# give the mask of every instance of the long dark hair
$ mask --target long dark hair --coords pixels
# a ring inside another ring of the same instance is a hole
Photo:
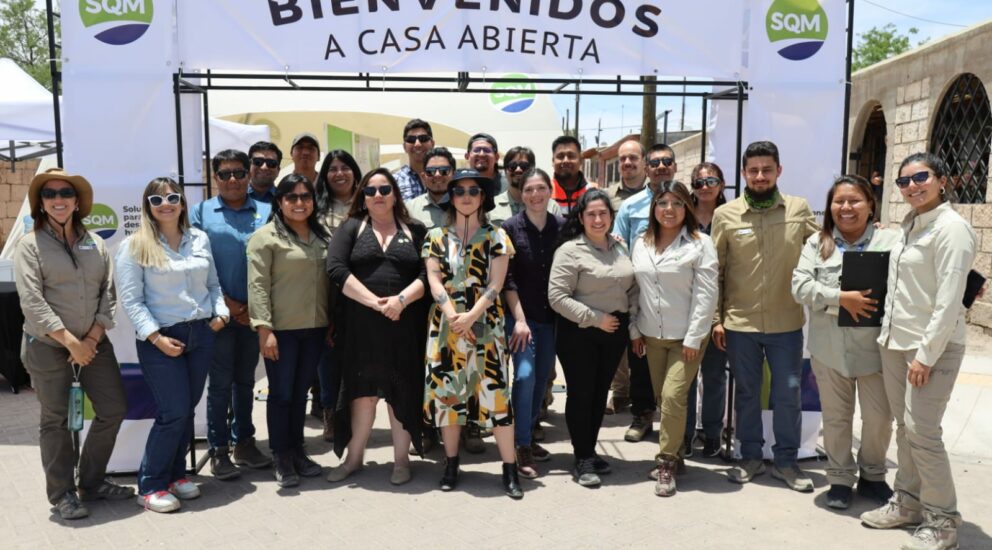
[[[840,185],[850,185],[856,188],[869,204],[869,212],[868,223],[871,223],[876,207],[876,202],[871,185],[866,179],[858,175],[842,175],[836,179],[828,191],[821,229],[819,250],[822,259],[826,259],[831,256],[835,249],[835,244],[833,236],[833,232],[837,222],[833,219],[831,207],[836,190]]]
[[[388,169],[380,167],[364,175],[354,191],[348,215],[349,218],[363,218],[368,214],[363,191],[373,176],[380,175],[385,177],[392,188],[392,193],[395,197],[395,201],[393,209],[394,217],[399,221],[406,224],[410,223],[411,219],[408,211],[403,201],[398,184],[395,178]]]
[[[330,151],[326,154],[319,170],[317,180],[315,184],[316,190],[316,199],[315,204],[317,209],[321,215],[325,214],[330,208],[333,201],[333,194],[329,188],[329,183],[327,180],[327,172],[331,164],[334,160],[338,160],[349,167],[353,175],[353,182],[352,195],[358,182],[362,179],[362,173],[360,168],[356,161],[350,153],[341,149],[335,149]]]
[[[281,179],[276,188],[270,220],[274,223],[277,233],[282,237],[287,238],[290,234],[299,237],[292,228],[285,223],[281,207],[284,196],[293,192],[297,185],[302,184],[311,195],[315,197],[315,190],[311,181],[305,176],[298,174],[290,174]],[[311,232],[326,243],[330,238],[325,228],[319,223],[318,210],[315,205],[307,219],[307,224]]]
[[[584,228],[579,218],[591,202],[598,200],[603,201],[610,213],[611,221],[611,230],[615,215],[615,211],[612,206],[609,196],[606,192],[600,189],[592,189],[582,194],[579,198],[569,212],[565,222],[559,232],[559,239],[556,248],[567,242],[576,238],[584,234]]]
[[[685,185],[677,181],[667,181],[660,184],[657,192],[652,199],[648,214],[648,227],[643,236],[646,244],[653,246],[660,240],[661,226],[654,212],[657,205],[665,194],[671,194],[684,203],[685,214],[683,224],[691,238],[699,239],[699,224],[695,214],[695,209],[691,194]],[[628,247],[633,248],[633,244],[629,242]]]
[[[712,162],[701,162],[694,167],[691,173],[690,184],[697,180],[701,171],[705,170],[715,175],[720,181],[725,188],[725,179],[722,169],[716,164]],[[726,203],[726,198],[722,188],[721,191],[718,195],[716,201],[716,208]],[[692,192],[692,204],[698,206],[698,197]]]

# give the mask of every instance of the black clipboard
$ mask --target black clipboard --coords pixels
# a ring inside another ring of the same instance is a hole
[[[841,291],[872,289],[869,296],[877,301],[877,310],[868,319],[860,318],[860,322],[856,322],[845,308],[839,306],[838,319],[838,327],[880,327],[884,311],[884,306],[887,289],[888,268],[890,253],[873,251],[864,252],[854,251],[848,251],[842,254]]]

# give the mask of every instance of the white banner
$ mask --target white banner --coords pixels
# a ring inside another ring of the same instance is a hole
[[[336,0],[332,1],[278,0],[247,2],[241,0],[178,0],[178,34],[183,67],[207,69],[390,73],[444,71],[551,73],[613,76],[619,74],[699,75],[735,79],[740,69],[741,41],[725,38],[741,36],[744,0],[700,0],[696,2],[669,0]]]

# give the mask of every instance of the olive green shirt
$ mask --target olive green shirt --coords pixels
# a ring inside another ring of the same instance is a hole
[[[611,204],[615,212],[618,212],[623,201],[645,189],[647,180],[646,179],[638,189],[631,189],[625,186],[622,181],[612,185],[607,188],[606,191],[610,199]]]
[[[252,328],[265,327],[275,330],[290,330],[323,327],[328,326],[329,293],[330,283],[325,271],[327,244],[311,232],[309,240],[305,242],[290,234],[285,237],[279,235],[273,222],[269,222],[254,233],[249,240],[247,249],[248,263],[249,316]]]
[[[435,202],[430,192],[428,192],[414,198],[406,203],[410,216],[425,225],[428,230],[448,224],[446,218],[447,212],[446,206],[448,201],[439,203]]]

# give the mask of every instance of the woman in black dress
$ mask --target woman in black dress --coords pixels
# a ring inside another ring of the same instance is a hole
[[[427,328],[425,303],[422,299],[426,285],[426,272],[419,256],[427,228],[409,217],[394,177],[386,169],[378,169],[365,176],[357,187],[347,220],[337,229],[328,250],[327,268],[331,281],[341,288],[343,304],[336,309],[336,345],[341,346],[342,388],[335,419],[335,452],[340,458],[347,447],[346,459],[328,475],[328,482],[341,481],[362,467],[364,451],[371,432],[379,397],[387,400],[394,450],[394,467],[390,481],[396,485],[406,483],[411,478],[408,451],[412,439],[419,453],[421,438],[421,404],[423,396],[423,363]]]

